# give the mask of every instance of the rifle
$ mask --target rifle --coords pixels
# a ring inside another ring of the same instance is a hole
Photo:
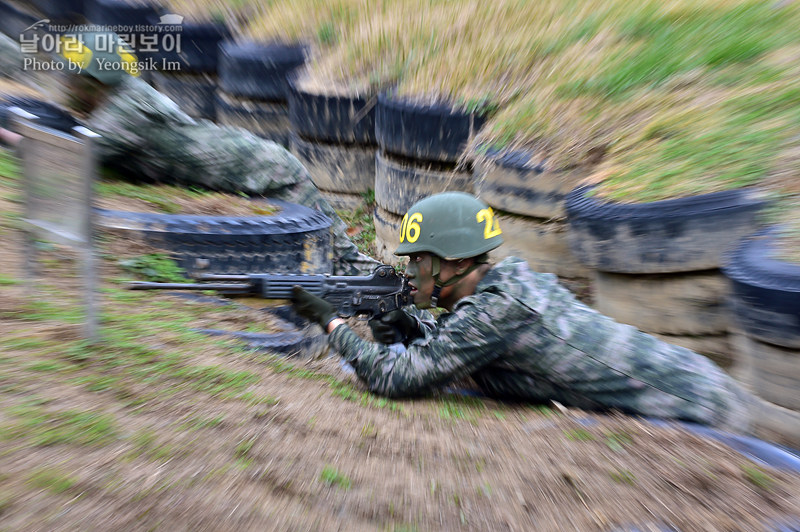
[[[324,299],[334,306],[341,317],[364,316],[370,319],[411,304],[410,289],[405,277],[397,273],[393,267],[381,264],[371,275],[361,276],[333,276],[326,274],[270,274],[266,273],[234,275],[218,274],[202,274],[196,280],[216,282],[186,283],[133,282],[128,285],[129,290],[213,290],[225,295],[253,296],[265,299],[292,299],[292,287],[299,285],[307,291]]]

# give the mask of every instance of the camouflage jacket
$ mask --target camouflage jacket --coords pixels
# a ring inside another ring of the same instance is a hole
[[[176,103],[140,79],[129,77],[113,90],[107,99],[90,117],[89,126],[100,135],[99,155],[104,165],[110,167],[131,178],[200,186],[217,190],[267,196],[316,208],[330,217],[333,223],[334,275],[352,275],[370,272],[378,263],[362,254],[346,235],[347,226],[319,193],[304,166],[282,146],[262,138],[242,128],[218,125],[207,120],[195,120],[179,109]]]
[[[329,342],[351,365],[373,392],[394,397],[417,395],[470,375],[486,394],[495,398],[539,402],[554,400],[566,405],[590,409],[617,409],[626,413],[685,420],[736,430],[745,430],[749,424],[751,397],[710,360],[690,350],[663,342],[630,326],[621,324],[581,303],[551,275],[533,272],[523,260],[511,256],[491,269],[478,285],[474,294],[459,301],[450,313],[442,314],[433,326],[418,320],[422,336],[411,341],[406,349],[363,341],[346,326],[339,326],[330,335]]]
[[[267,194],[307,178],[305,170],[301,163],[284,148],[241,128],[219,125],[203,120],[195,120],[179,109],[176,103],[139,78],[127,77],[120,85],[115,87],[105,102],[93,112],[89,120],[89,126],[103,136],[100,142],[100,155],[104,161],[126,170],[132,170],[140,176],[171,182],[200,185],[219,190],[257,194]]]

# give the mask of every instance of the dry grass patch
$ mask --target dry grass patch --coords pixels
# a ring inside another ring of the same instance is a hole
[[[259,2],[255,0],[162,0],[163,6],[173,13],[184,16],[188,20],[194,22],[218,22],[226,24],[233,29],[241,30],[257,11]]]
[[[266,2],[260,4],[257,13],[247,26],[246,35],[251,38],[264,41],[304,42],[313,45],[327,46],[346,40],[352,25],[362,12],[370,12],[379,3],[368,0],[336,0],[332,1],[312,0]]]

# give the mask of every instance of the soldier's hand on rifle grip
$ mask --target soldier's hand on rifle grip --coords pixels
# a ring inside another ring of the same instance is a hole
[[[373,318],[369,322],[372,334],[376,341],[385,344],[389,344],[406,341],[416,329],[416,320],[400,309],[389,312],[378,318]]]
[[[312,294],[301,287],[297,285],[292,288],[292,301],[293,307],[297,313],[310,321],[317,323],[325,329],[329,322],[338,317],[336,311],[332,305],[323,299]]]

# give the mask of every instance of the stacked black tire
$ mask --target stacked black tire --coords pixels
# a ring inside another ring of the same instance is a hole
[[[456,109],[450,105],[437,103],[420,103],[388,94],[378,96],[376,115],[376,137],[380,148],[375,156],[375,203],[374,218],[379,259],[395,265],[398,259],[392,254],[398,244],[402,217],[415,202],[432,194],[445,191],[474,192],[472,173],[468,163],[464,165],[464,151],[485,121],[481,114]]]
[[[215,98],[217,120],[221,124],[243,127],[262,137],[288,147],[290,134],[288,95],[289,91],[287,76],[306,61],[307,50],[305,46],[297,44],[242,42],[227,41],[219,45],[219,69],[220,85]]]
[[[154,1],[120,0],[84,0],[84,8],[87,21],[96,27],[118,28],[117,32],[133,49],[136,53],[138,60],[142,62],[148,61],[154,54],[146,50],[151,46],[142,43],[151,43],[155,40],[154,48],[161,49],[162,37],[160,32],[155,31],[156,24],[160,21],[160,17],[163,13],[162,7]],[[149,68],[140,73],[143,80],[151,82],[153,71]]]
[[[523,151],[510,151],[498,152],[490,150],[476,160],[474,169],[475,193],[497,212],[505,243],[494,253],[497,258],[515,256],[525,259],[535,271],[553,273],[564,279],[586,280],[590,271],[573,255],[568,246],[566,216],[564,202],[566,195],[582,179],[586,177],[586,170],[580,169],[566,170],[554,170],[548,167],[530,153]]]
[[[86,15],[86,5],[95,0],[33,0],[32,3],[35,9],[44,15],[54,24],[81,23],[85,21]]]
[[[111,26],[138,27],[153,25],[157,23],[162,12],[161,7],[155,2],[151,2],[132,0],[84,0],[84,6],[86,17],[93,25]]]
[[[619,321],[660,337],[671,343],[684,346],[710,357],[727,369],[733,365],[729,340],[730,315],[726,304],[729,293],[728,285],[720,270],[723,254],[734,246],[737,241],[757,228],[757,213],[766,204],[756,190],[741,189],[649,203],[627,204],[608,202],[593,196],[593,187],[578,187],[567,195],[566,204],[569,226],[569,241],[574,254],[595,272],[593,277],[594,303],[599,311]]]
[[[151,75],[153,83],[158,90],[173,99],[186,113],[195,118],[216,120],[216,106],[215,97],[218,85],[218,51],[219,43],[231,35],[225,24],[214,22],[184,22],[179,31],[172,32],[178,45],[171,47],[162,43],[154,58],[159,69]]]
[[[312,180],[322,194],[335,209],[355,210],[364,204],[364,195],[375,187],[375,155],[377,148],[375,129],[375,97],[366,95],[326,93],[322,90],[312,88],[310,81],[304,73],[289,77],[289,113],[291,128],[290,148],[309,171]]]
[[[22,10],[11,4],[4,2],[0,2],[0,32],[13,39],[18,41],[23,31],[39,20],[39,17],[28,10]]]
[[[779,227],[771,227],[741,240],[733,251],[726,256],[723,271],[730,284],[731,292],[730,298],[733,321],[736,331],[735,353],[740,372],[740,378],[748,384],[754,393],[776,407],[764,407],[770,412],[759,415],[763,430],[760,435],[772,439],[782,439],[795,446],[800,446],[800,263],[791,262],[779,253]],[[797,250],[783,249],[790,253]]]
[[[276,200],[253,200],[262,202],[276,210],[275,214],[252,216],[220,216],[164,214],[103,210],[98,211],[98,224],[105,229],[125,233],[130,237],[139,237],[149,244],[165,251],[191,276],[205,273],[236,274],[267,272],[278,273],[331,273],[332,266],[331,220],[320,212],[305,206]]]

